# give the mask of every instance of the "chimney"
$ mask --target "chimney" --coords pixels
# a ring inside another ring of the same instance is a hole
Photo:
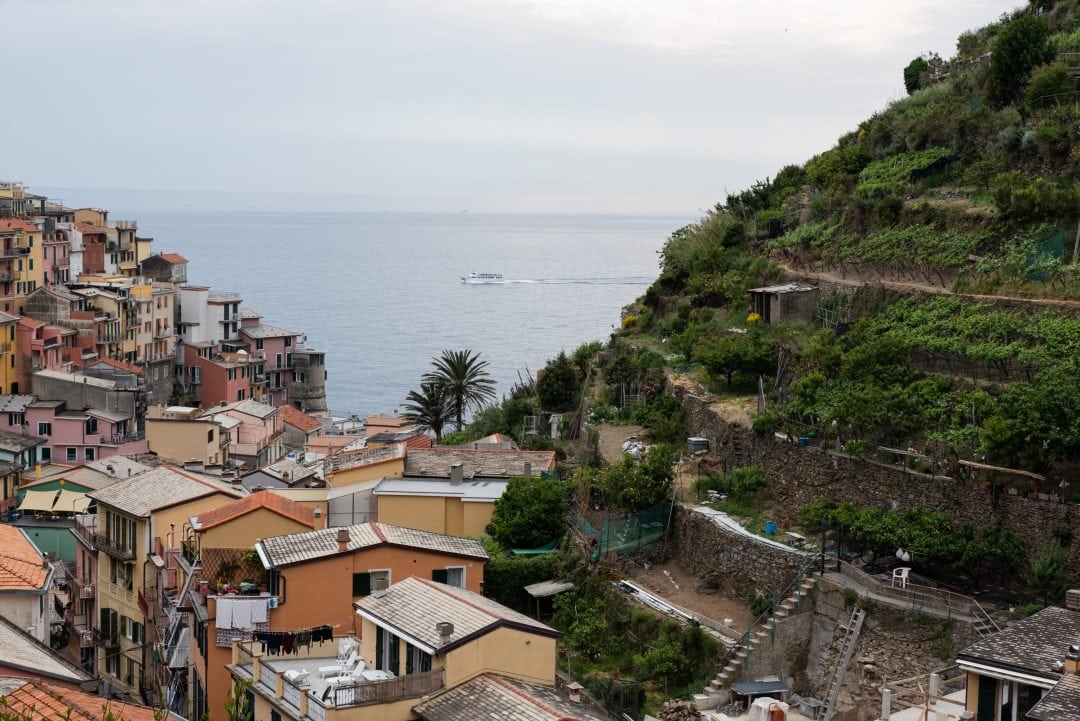
[[[1064,663],[1064,669],[1065,673],[1080,673],[1080,645],[1072,644],[1068,647],[1068,651]]]
[[[532,468],[531,461],[524,461],[523,476],[526,477],[531,477],[532,473]]]
[[[388,581],[385,576],[381,576],[374,579],[374,584],[371,595],[374,597],[379,598],[386,594],[388,587]]]
[[[1073,611],[1080,611],[1080,589],[1066,590],[1066,608]]]
[[[451,485],[460,485],[463,480],[463,467],[462,463],[458,462],[452,464],[450,468],[450,479]]]
[[[581,692],[584,687],[578,682],[574,681],[567,685],[566,688],[568,692],[568,697],[571,702],[580,704],[582,700]]]
[[[350,534],[348,528],[339,528],[336,536],[338,544],[338,552],[346,552],[350,538]]]
[[[440,622],[436,624],[436,629],[440,637],[440,643],[444,644],[448,642],[454,631],[454,624],[450,622]]]
[[[322,519],[323,512],[321,508],[317,507],[313,510],[314,518],[314,528],[317,530],[323,528]]]

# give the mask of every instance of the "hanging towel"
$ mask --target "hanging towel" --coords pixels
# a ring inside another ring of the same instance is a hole
[[[230,630],[234,628],[233,618],[235,600],[218,597],[216,603],[216,627],[220,630]]]
[[[248,602],[251,606],[251,621],[256,624],[268,622],[268,599],[261,599]]]
[[[252,608],[253,602],[249,601],[239,601],[234,601],[232,622],[233,628],[242,629],[249,629],[253,628],[252,613]]]

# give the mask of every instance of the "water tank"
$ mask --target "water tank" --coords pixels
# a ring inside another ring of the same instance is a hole
[[[700,452],[704,452],[709,450],[709,442],[707,438],[701,437],[687,437],[687,450],[688,454],[692,454]]]

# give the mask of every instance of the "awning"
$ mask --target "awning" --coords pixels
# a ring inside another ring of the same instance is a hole
[[[57,494],[56,490],[43,491],[25,490],[22,502],[18,505],[18,510],[23,511],[52,511]]]
[[[63,489],[57,498],[52,510],[59,512],[80,513],[84,512],[90,504],[91,500],[86,494]]]

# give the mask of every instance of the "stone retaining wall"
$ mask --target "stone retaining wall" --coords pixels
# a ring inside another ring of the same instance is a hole
[[[689,435],[705,437],[710,441],[709,461],[718,468],[751,464],[763,467],[770,478],[770,489],[782,506],[794,515],[801,506],[821,498],[863,506],[891,506],[899,509],[922,506],[942,512],[958,524],[984,528],[999,519],[1032,549],[1041,548],[1056,536],[1071,537],[1077,524],[1078,506],[1004,494],[999,495],[995,503],[990,491],[981,487],[969,487],[946,476],[933,477],[842,454],[811,447],[803,447],[768,436],[756,435],[743,426],[727,422],[709,409],[707,400],[682,391],[681,398],[686,415]],[[1068,546],[1070,573],[1074,580],[1080,576],[1080,542]],[[681,548],[680,557],[687,552]]]

